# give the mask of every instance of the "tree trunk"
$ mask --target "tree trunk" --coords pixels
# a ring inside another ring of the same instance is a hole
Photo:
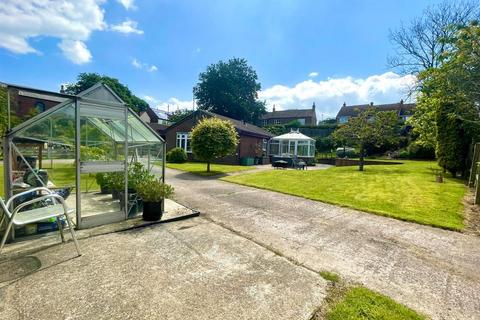
[[[210,172],[210,162],[207,162],[207,172]]]
[[[360,149],[359,169],[359,171],[364,171],[364,151],[362,146]]]

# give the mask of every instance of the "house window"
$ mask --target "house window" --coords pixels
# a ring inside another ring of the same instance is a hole
[[[340,116],[339,119],[339,123],[347,123],[349,118],[348,116]]]
[[[40,101],[37,101],[35,104],[35,108],[38,113],[40,113],[44,112],[46,108],[44,103]]]
[[[268,120],[262,120],[262,125],[264,126],[268,124]]]
[[[269,154],[272,155],[279,155],[280,153],[280,142],[277,140],[272,140],[270,141],[270,145]]]
[[[278,119],[274,119],[274,121],[273,121],[275,125],[276,125],[280,124],[280,120]]]
[[[181,148],[185,150],[185,152],[190,153],[192,152],[191,147],[191,140],[190,133],[186,132],[177,132],[176,139],[176,147]]]
[[[305,121],[306,122],[304,118],[301,118],[299,119],[296,120],[302,125],[305,125]]]

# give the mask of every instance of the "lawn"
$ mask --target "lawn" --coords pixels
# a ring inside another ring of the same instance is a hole
[[[71,164],[54,164],[54,169],[45,169],[49,175],[49,179],[58,187],[72,186],[73,188],[75,185],[75,167]],[[94,191],[99,190],[99,186],[96,183],[94,174],[81,174],[81,191]],[[3,163],[0,163],[0,196],[4,198],[4,182]]]
[[[389,319],[393,320],[426,319],[414,311],[400,304],[385,296],[381,295],[363,287],[355,287],[348,289],[343,298],[333,306],[326,316],[326,320],[341,320],[348,319],[353,320],[370,319],[372,320]]]
[[[286,170],[273,170],[221,178],[227,181],[299,196],[311,199],[353,208],[399,219],[454,230],[462,230],[464,226],[463,221],[463,208],[462,201],[466,188],[461,180],[446,177],[443,183],[436,183],[433,170],[438,168],[435,162],[429,161],[403,161],[402,165],[384,165],[366,166],[365,172],[359,172],[357,167],[334,167],[324,170],[308,171]]]
[[[185,163],[166,163],[166,167],[170,168],[189,172],[197,175],[206,176],[210,176],[234,172],[249,170],[253,169],[253,167],[236,165],[216,164],[211,164],[211,172],[206,172],[207,165],[205,163],[195,162],[187,162]]]

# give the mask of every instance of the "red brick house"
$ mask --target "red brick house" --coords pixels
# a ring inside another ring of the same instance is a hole
[[[261,116],[258,123],[262,126],[273,125],[279,125],[286,124],[293,121],[298,121],[302,125],[311,125],[313,126],[317,124],[316,111],[315,103],[314,102],[311,109],[295,109],[275,111],[275,104],[272,112],[268,112]]]
[[[240,159],[247,157],[262,159],[262,163],[268,163],[267,152],[267,148],[268,142],[274,135],[268,132],[263,129],[249,123],[219,115],[214,113],[202,110],[197,110],[178,122],[168,127],[165,131],[165,137],[167,152],[176,147],[183,148],[187,153],[189,160],[195,160],[190,147],[190,133],[193,127],[203,118],[214,117],[232,122],[239,136],[240,140],[235,154],[218,159],[215,161],[219,163],[236,164],[240,164]]]

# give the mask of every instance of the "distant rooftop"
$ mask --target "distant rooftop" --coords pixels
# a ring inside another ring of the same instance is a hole
[[[337,115],[337,117],[352,117],[356,116],[361,112],[369,108],[374,108],[378,110],[385,111],[397,111],[399,116],[404,115],[409,115],[413,114],[413,111],[416,105],[415,103],[404,103],[402,99],[401,101],[397,103],[376,105],[372,103],[371,104],[353,105],[349,106],[344,103]]]

